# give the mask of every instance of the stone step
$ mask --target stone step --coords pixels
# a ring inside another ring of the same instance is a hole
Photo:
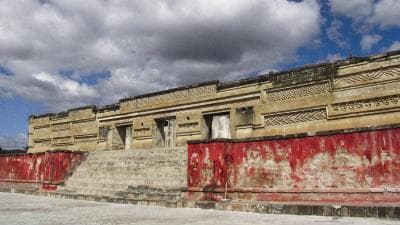
[[[121,167],[123,168],[108,168],[110,169],[104,168],[92,169],[82,170],[84,169],[75,172],[76,176],[80,176],[84,177],[97,175],[101,176],[104,174],[105,176],[110,175],[114,176],[115,175],[121,175],[129,177],[133,177],[137,174],[154,174],[159,177],[160,169],[164,169],[163,174],[165,177],[169,174],[181,174],[182,170],[178,167],[171,168],[162,168],[156,169],[158,168],[146,168],[141,170],[137,168],[125,168]]]
[[[117,196],[126,197],[124,198],[143,199],[155,199],[162,200],[160,199],[167,200],[178,200],[182,199],[182,187],[169,187],[163,188],[157,187],[153,187],[142,185],[139,185],[135,186],[129,186],[127,190],[117,193]]]
[[[132,162],[127,163],[122,161],[121,162],[103,163],[91,163],[81,164],[79,168],[77,168],[77,171],[82,170],[87,170],[100,169],[107,168],[111,169],[128,168],[147,169],[156,168],[155,166],[159,167],[174,168],[180,168],[183,166],[187,165],[186,161],[181,160],[183,161],[168,161],[150,162],[144,163],[140,162],[136,163]]]
[[[89,155],[89,157],[95,159],[95,158],[107,156],[108,157],[141,157],[139,156],[146,157],[152,157],[166,155],[171,155],[180,156],[181,154],[186,152],[186,148],[180,148],[178,149],[171,149],[173,150],[167,149],[147,150],[142,150],[122,151],[102,151],[94,152]]]
[[[85,200],[105,202],[105,201],[113,203],[125,203],[138,205],[153,206],[165,207],[174,208],[180,208],[185,207],[186,203],[185,201],[179,200],[167,200],[145,199],[131,198],[115,197],[103,196],[91,195],[72,193],[74,192],[69,191],[61,192],[62,191],[55,193],[51,193],[53,197],[54,196],[60,197],[68,199],[74,199]]]
[[[128,176],[108,176],[102,175],[104,176],[88,177],[77,177],[71,178],[66,181],[66,185],[70,184],[79,183],[85,183],[89,182],[98,183],[116,183],[114,182],[120,183],[124,183],[134,185],[141,185],[156,184],[159,186],[186,186],[186,178],[184,173],[182,176],[166,176],[160,177],[152,175],[145,176],[143,175],[126,177]]]
[[[150,153],[152,154],[155,153],[177,153],[186,151],[186,148],[181,148],[177,149],[172,149],[174,150],[166,149],[148,150],[125,150],[107,151],[96,151],[94,156],[105,155],[119,155],[123,156],[136,155],[146,155]]]
[[[160,181],[153,181],[148,179],[144,179],[142,180],[138,180],[130,182],[122,183],[115,183],[115,187],[125,187],[126,190],[129,186],[134,186],[146,184],[154,186],[158,186],[162,187],[165,186],[169,187],[178,186],[184,186],[187,184],[184,182],[169,182],[168,180]],[[78,188],[85,187],[86,189],[86,186],[90,188],[103,187],[114,187],[114,183],[96,182],[72,182],[67,184],[66,183],[65,187],[72,188]]]
[[[80,165],[80,166],[76,171],[88,172],[92,171],[97,170],[99,171],[108,169],[115,170],[120,170],[125,169],[126,171],[145,170],[149,170],[153,169],[154,170],[160,168],[183,169],[182,168],[182,166],[186,166],[188,164],[184,163],[168,164],[159,163],[161,164],[153,163],[152,164],[148,164],[142,165],[144,164],[132,165],[116,165],[116,166],[109,164],[100,165],[96,166],[92,166]]]
[[[138,177],[158,177],[163,176],[161,177],[175,178],[183,176],[187,177],[185,176],[187,172],[177,169],[171,169],[170,167],[168,172],[164,171],[156,170],[149,169],[149,170],[143,172],[139,171],[128,171],[127,169],[109,170],[104,169],[106,170],[87,171],[89,172],[81,171],[77,171],[74,177],[89,178],[93,177],[100,178],[113,178],[130,179],[134,179]]]
[[[112,156],[114,155],[106,156],[98,156],[88,157],[91,161],[96,162],[118,161],[133,160],[139,160],[143,159],[152,160],[158,160],[177,159],[183,159],[187,158],[184,156],[186,156],[184,152],[183,152],[179,154],[166,154],[166,153],[154,155],[155,156],[141,156],[137,155],[127,156]]]
[[[149,173],[160,172],[160,169],[166,169],[163,171],[165,174],[170,173],[176,173],[181,171],[182,170],[181,166],[173,166],[175,167],[169,166],[158,166],[150,165],[146,167],[137,167],[131,166],[121,167],[123,166],[117,167],[109,167],[103,166],[105,167],[91,168],[80,168],[79,170],[75,171],[76,175],[81,175],[85,176],[85,174],[101,174],[105,172],[109,173],[122,174],[127,174],[125,175],[133,174],[137,172],[141,173],[146,172],[148,171]],[[181,165],[184,166],[186,165]]]
[[[176,180],[186,179],[186,173],[183,171],[175,170],[169,171],[167,174],[166,172],[162,174],[162,177],[160,177],[160,171],[154,170],[155,171],[149,170],[144,172],[138,171],[119,171],[117,170],[113,171],[109,171],[106,170],[102,171],[82,172],[78,172],[71,178],[67,180],[72,180],[76,178],[89,179],[106,179],[110,178],[121,179],[127,179],[132,180],[140,178],[152,178],[154,177],[159,178],[178,179]]]
[[[146,185],[141,185],[133,186],[133,185],[128,187],[127,192],[141,192],[152,193],[156,192],[163,193],[174,193],[179,192],[179,193],[183,190],[187,188],[179,186],[173,187],[153,187]]]
[[[175,187],[185,187],[187,182],[186,180],[187,154],[186,148],[169,149],[136,150],[130,151],[105,151],[89,153],[87,157],[67,180],[64,187],[60,191],[60,193],[76,193],[77,195],[98,196],[114,196],[118,193],[125,196],[125,198],[140,199],[158,199],[174,200],[179,199],[181,194],[180,189]],[[162,189],[155,189],[152,187],[165,187]],[[146,191],[142,191],[145,186]]]
[[[110,150],[96,151],[96,154],[102,154],[119,153],[124,153],[141,152],[155,152],[164,151],[168,152],[169,151],[186,150],[187,147],[173,147],[169,148],[160,148],[142,149],[138,149],[120,150]]]
[[[70,194],[92,195],[95,196],[114,196],[121,197],[129,199],[144,200],[182,200],[182,192],[170,192],[172,191],[166,192],[134,192],[116,189],[104,188],[84,188],[76,189],[64,187],[58,191],[59,193]]]
[[[165,181],[165,180],[169,180],[172,182],[185,181],[186,179],[186,174],[182,173],[170,174],[163,174],[161,177],[156,174],[146,173],[136,173],[134,174],[100,174],[102,175],[96,174],[89,174],[85,176],[78,176],[68,179],[67,183],[68,182],[72,182],[76,179],[85,180],[89,181],[92,180],[96,181],[99,180],[107,180],[105,179],[114,180],[126,180],[127,182],[145,179],[159,179]]]
[[[180,193],[178,194],[171,194],[153,193],[128,193],[120,192],[115,195],[120,196],[122,196],[131,199],[138,199],[143,200],[141,199],[152,200],[179,200],[182,198]],[[122,193],[124,194],[121,194]]]
[[[176,174],[182,172],[180,167],[164,167],[152,168],[152,166],[150,166],[146,168],[124,167],[116,167],[118,168],[110,167],[111,168],[106,167],[90,169],[91,168],[83,169],[82,169],[75,171],[76,176],[82,176],[84,177],[88,175],[90,176],[97,175],[101,175],[105,173],[109,174],[110,175],[119,175],[117,174],[125,175],[129,177],[130,175],[134,176],[136,174],[158,174],[162,168],[163,170],[164,168],[163,174]]]
[[[94,165],[96,164],[101,165],[114,164],[119,162],[128,163],[143,163],[141,164],[155,163],[170,162],[168,163],[174,162],[187,161],[187,159],[183,157],[178,157],[166,156],[164,157],[147,158],[143,157],[134,157],[128,158],[124,157],[112,158],[106,158],[102,159],[100,158],[92,159],[88,158],[85,162],[81,163],[84,165]],[[142,161],[145,160],[147,161]]]
[[[68,183],[65,187],[69,189],[77,189],[81,188],[88,189],[93,188],[91,189],[102,188],[116,190],[126,190],[129,185],[130,184],[124,183],[114,183],[96,182],[97,183],[91,182],[74,182],[72,183]]]
[[[159,184],[158,186],[163,187],[170,187],[183,186],[187,186],[181,184],[186,184],[186,179],[181,178],[177,179],[164,179],[153,177],[146,177],[134,179],[116,179],[111,177],[109,178],[105,178],[93,179],[76,178],[73,180],[66,182],[66,185],[70,185],[69,184],[73,185],[79,183],[79,184],[92,183],[115,183],[126,184],[134,186],[141,185],[150,185],[147,183],[154,183]],[[159,183],[165,183],[165,185],[160,184]]]
[[[64,194],[84,195],[99,196],[113,196],[121,190],[115,190],[103,188],[98,188],[94,189],[92,188],[88,189],[84,188],[74,189],[65,187],[58,189],[57,193]]]
[[[88,161],[81,164],[82,166],[87,167],[91,167],[91,168],[107,166],[113,167],[126,166],[136,166],[141,167],[145,166],[152,165],[171,166],[179,166],[183,164],[186,164],[187,160],[185,159],[173,159],[169,158],[165,160],[158,160],[138,159],[126,160],[106,161],[99,162],[95,161]]]
[[[99,189],[101,188],[93,189],[84,189],[80,188],[76,190],[77,195],[78,194],[90,195],[99,196],[115,196],[116,194],[119,190],[105,189]]]
[[[88,159],[81,164],[84,165],[91,166],[100,165],[102,166],[107,165],[123,165],[127,164],[134,165],[135,163],[140,164],[144,164],[165,163],[175,163],[186,162],[187,160],[186,158],[174,157],[169,157],[164,159],[158,158],[153,159],[145,158],[140,158],[120,159],[111,160],[109,159],[94,159],[96,160]]]
[[[72,188],[78,188],[82,187],[89,188],[95,188],[99,187],[112,188],[124,189],[124,190],[128,189],[129,186],[135,186],[142,185],[147,182],[149,182],[149,180],[144,180],[146,179],[140,180],[127,181],[121,180],[87,180],[81,179],[83,180],[76,180],[69,182],[65,185],[65,187]],[[184,184],[181,184],[175,181],[171,182],[167,180],[162,180],[164,185],[160,185],[161,189],[163,186],[168,187],[184,187]]]
[[[145,159],[139,159],[141,160],[123,161],[117,161],[109,162],[111,161],[99,163],[97,162],[92,162],[82,163],[81,165],[84,167],[88,167],[92,168],[108,166],[111,167],[124,167],[128,166],[137,167],[142,167],[158,165],[159,166],[168,166],[172,167],[177,166],[186,165],[187,160],[182,159],[168,160],[152,161]],[[142,160],[147,160],[145,161]]]

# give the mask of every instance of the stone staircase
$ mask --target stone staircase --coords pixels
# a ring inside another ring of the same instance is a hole
[[[97,199],[100,197],[107,198],[118,198],[135,202],[141,202],[141,204],[156,205],[167,205],[170,203],[173,205],[180,200],[182,192],[181,189],[186,187],[187,172],[187,152],[186,148],[160,148],[158,149],[124,150],[110,151],[102,151],[89,153],[86,160],[82,163],[66,181],[64,187],[59,188],[57,193],[63,195],[91,196]]]
[[[182,207],[186,204],[182,196],[182,188],[177,188],[165,187],[163,188],[151,187],[144,185],[137,186],[129,186],[127,190],[119,192],[116,195],[120,198],[124,199],[130,203],[136,204],[156,206],[173,207]]]

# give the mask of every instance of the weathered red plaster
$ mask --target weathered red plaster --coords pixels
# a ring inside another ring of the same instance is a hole
[[[15,155],[0,155],[0,182],[30,183],[41,183],[43,188],[47,190],[55,190],[54,185],[63,183],[67,175],[72,172],[73,167],[82,160],[83,154],[79,152],[55,151],[57,152],[49,152],[33,154]]]
[[[346,190],[350,193],[357,189],[367,190],[376,188],[393,189],[390,194],[364,192],[358,195],[350,195],[350,201],[372,201],[379,202],[387,200],[399,201],[398,192],[396,188],[400,186],[400,128],[384,130],[322,136],[258,141],[234,142],[222,141],[207,143],[188,143],[188,188],[205,188],[209,191],[214,188],[222,188],[227,187],[233,189],[254,188],[269,189],[310,190],[320,190],[329,189]],[[254,194],[254,200],[288,201],[306,201],[305,194],[285,193],[278,191],[271,193],[264,193]],[[340,192],[327,195],[319,194],[313,195],[312,200],[326,202],[345,201],[348,197]],[[214,194],[213,199],[217,198]]]

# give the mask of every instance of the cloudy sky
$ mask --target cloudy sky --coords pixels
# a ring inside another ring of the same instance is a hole
[[[400,0],[311,0],[297,1],[275,0],[126,0],[56,0],[0,0],[0,146],[7,148],[20,147],[26,145],[27,119],[28,115],[60,111],[73,107],[94,104],[102,105],[115,102],[120,98],[173,87],[195,82],[218,79],[223,81],[252,76],[273,70],[281,70],[309,64],[346,58],[349,54],[364,56],[400,48]]]

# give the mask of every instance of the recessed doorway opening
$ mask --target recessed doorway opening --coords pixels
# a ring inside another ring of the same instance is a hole
[[[155,119],[156,124],[156,126],[154,138],[154,146],[157,147],[163,147],[168,148],[175,147],[176,145],[176,131],[175,133],[176,119],[174,118],[164,118],[160,119]]]
[[[119,149],[123,149],[128,150],[131,148],[132,134],[132,126],[130,125],[123,125],[121,126],[117,126],[116,129],[117,132],[116,133],[117,135],[116,140],[118,148]]]
[[[206,126],[207,131],[207,135],[206,135],[208,139],[229,138],[231,138],[230,127],[230,114],[228,113],[221,113],[217,114],[212,114],[204,115],[204,119]]]

